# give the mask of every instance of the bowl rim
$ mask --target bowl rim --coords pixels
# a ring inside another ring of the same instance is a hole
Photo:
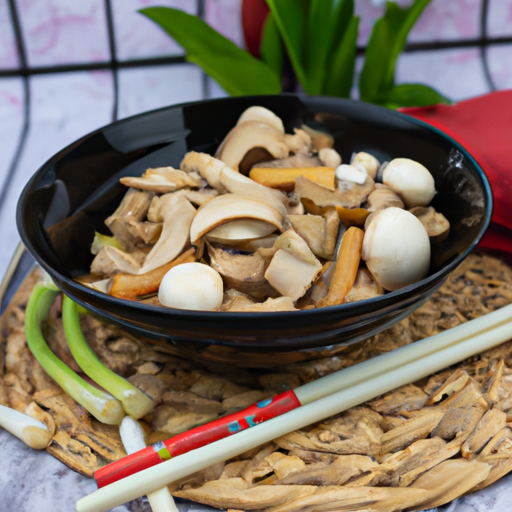
[[[61,282],[66,284],[72,290],[76,289],[101,301],[129,308],[133,307],[139,311],[159,316],[166,315],[171,319],[173,315],[178,315],[183,319],[193,320],[198,318],[228,321],[232,319],[241,320],[245,319],[260,320],[283,318],[285,320],[293,318],[299,314],[308,318],[313,318],[325,315],[327,310],[333,313],[337,312],[346,314],[355,313],[362,307],[370,307],[371,311],[378,310],[379,304],[390,301],[395,302],[405,299],[419,287],[432,287],[435,281],[446,278],[468,255],[478,245],[490,223],[493,205],[493,196],[489,180],[481,166],[465,147],[449,135],[436,127],[405,113],[357,100],[324,96],[307,96],[290,93],[281,94],[217,98],[179,103],[147,111],[109,123],[79,138],[56,153],[40,166],[27,182],[20,195],[17,206],[16,219],[18,230],[24,245],[43,269],[50,273],[57,274]],[[25,232],[23,214],[28,196],[39,176],[51,163],[58,160],[73,147],[77,146],[90,137],[103,131],[108,128],[132,122],[136,119],[166,110],[216,102],[224,102],[241,98],[257,101],[262,98],[282,96],[296,97],[308,108],[308,102],[321,101],[332,101],[341,104],[353,105],[359,104],[366,108],[382,112],[432,132],[443,138],[465,157],[475,169],[482,183],[486,204],[484,221],[478,234],[467,248],[443,268],[415,283],[383,295],[355,302],[336,305],[323,308],[289,311],[241,312],[188,310],[141,303],[111,296],[88,287],[56,271],[42,258]],[[362,312],[367,315],[370,311]]]

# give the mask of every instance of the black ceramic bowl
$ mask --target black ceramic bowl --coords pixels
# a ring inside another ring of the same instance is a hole
[[[408,315],[428,299],[477,244],[489,223],[492,201],[489,184],[482,170],[468,153],[450,137],[423,123],[400,113],[371,105],[348,100],[316,97],[300,99],[292,95],[218,99],[174,106],[146,113],[111,124],[79,140],[56,155],[40,168],[25,187],[19,202],[17,216],[18,228],[25,246],[64,292],[86,308],[132,332],[165,346],[170,351],[205,361],[255,367],[272,366],[334,354],[348,344],[378,333]],[[424,164],[435,177],[437,193],[432,204],[450,220],[451,232],[447,240],[433,247],[431,267],[428,277],[417,283],[373,299],[320,309],[294,312],[243,313],[183,311],[114,298],[77,283],[73,278],[87,273],[92,259],[90,248],[95,229],[108,234],[103,222],[117,207],[126,190],[118,181],[121,176],[140,175],[148,167],[171,165],[177,167],[185,153],[190,150],[213,153],[244,110],[251,105],[264,105],[282,118],[288,132],[305,122],[321,125],[334,135],[337,149],[347,162],[354,151],[369,151],[382,162],[397,157],[411,158]]]

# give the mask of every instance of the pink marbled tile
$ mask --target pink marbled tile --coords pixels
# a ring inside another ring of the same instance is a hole
[[[492,46],[487,49],[488,64],[490,73],[495,84],[498,89],[503,89],[512,88],[512,63],[511,59],[512,53],[512,44],[506,45],[498,45]]]
[[[123,118],[150,110],[174,104],[202,99],[202,72],[197,66],[190,64],[177,64],[179,65],[149,67],[119,70],[119,117]]]
[[[23,124],[24,114],[24,96],[22,79],[17,77],[15,78],[7,78],[0,80],[0,144],[2,149],[0,153],[0,188],[5,182],[6,176],[17,147]]]
[[[15,39],[8,5],[6,0],[5,1],[0,2],[0,69],[8,69],[17,68],[19,65]]]
[[[118,59],[122,60],[183,54],[183,50],[172,38],[153,22],[138,12],[139,9],[155,5],[179,8],[192,14],[197,14],[196,2],[189,0],[113,0],[114,25],[115,29]]]
[[[18,4],[24,36],[26,43],[29,64],[32,66],[105,61],[110,58],[104,3],[98,0],[82,0],[78,1],[60,0],[19,0]]]
[[[456,101],[476,96],[489,92],[489,88],[484,76],[483,68],[478,49],[455,49],[449,50],[405,53],[399,58],[396,75],[396,83],[413,82],[423,83],[431,86],[451,99]]]
[[[490,0],[487,24],[487,30],[489,36],[497,37],[501,36],[508,37],[512,37],[512,0]]]
[[[481,0],[433,0],[426,8],[410,33],[408,41],[413,42],[466,39],[479,36],[479,21]],[[358,44],[363,45],[367,42],[374,24],[377,19],[384,14],[384,1],[376,0],[358,0],[355,4],[356,15],[361,16]],[[411,0],[401,0],[397,2],[403,9],[411,4]]]
[[[243,48],[245,47],[244,43],[242,26],[241,21],[241,0],[206,0],[205,9],[205,19],[210,25],[223,35],[231,40],[239,46]]]

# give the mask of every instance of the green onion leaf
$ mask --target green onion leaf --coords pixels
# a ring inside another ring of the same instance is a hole
[[[278,77],[282,77],[284,56],[283,44],[275,19],[271,13],[269,13],[265,22],[260,47],[261,60],[271,68]]]
[[[393,2],[387,2],[385,14],[375,24],[366,49],[364,65],[360,76],[359,85],[360,98],[364,101],[378,103],[382,103],[384,97],[394,86],[394,79],[396,62],[405,45],[408,34],[425,8],[431,0],[415,0],[408,9],[403,9]]]
[[[90,384],[80,377],[55,355],[49,347],[42,333],[42,322],[47,316],[54,299],[58,292],[39,282],[34,288],[27,305],[25,319],[25,330],[28,346],[34,356],[44,369],[68,395],[90,412],[96,419],[107,424],[117,424],[121,423],[124,413],[121,403],[113,397]]]
[[[62,318],[68,345],[76,362],[88,377],[110,393],[121,402],[126,413],[135,418],[141,418],[153,410],[155,403],[150,397],[122,377],[112,371],[103,364],[88,343],[81,329],[77,304],[64,294],[62,306]]]
[[[272,69],[263,62],[257,59],[217,32],[201,19],[177,9],[165,7],[149,7],[138,11],[156,23],[170,35],[186,52],[185,59],[198,65],[224,89],[230,96],[268,94],[276,94],[281,92],[281,80]]]

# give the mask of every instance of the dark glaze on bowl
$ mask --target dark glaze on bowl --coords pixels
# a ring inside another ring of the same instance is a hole
[[[18,228],[25,246],[64,292],[86,308],[134,333],[161,345],[172,352],[212,363],[227,363],[239,366],[266,367],[332,355],[347,345],[382,331],[408,315],[426,301],[478,243],[490,220],[492,200],[489,184],[481,168],[459,144],[438,130],[398,112],[350,100],[316,97],[300,99],[292,95],[230,98],[178,105],[146,113],[111,124],[83,138],[60,152],[41,167],[26,186],[19,200],[17,215]],[[435,177],[437,194],[431,204],[450,220],[451,234],[443,243],[433,246],[431,266],[428,277],[417,283],[373,299],[314,310],[295,312],[247,313],[183,311],[114,298],[79,284],[73,278],[88,272],[92,258],[90,247],[95,230],[109,234],[103,222],[117,207],[127,188],[118,183],[119,177],[142,174],[146,168],[169,165],[177,167],[186,152],[192,150],[213,153],[244,110],[251,105],[263,105],[281,117],[288,133],[305,122],[328,130],[335,138],[336,148],[346,163],[354,151],[369,151],[382,162],[397,157],[411,158],[424,164]]]

